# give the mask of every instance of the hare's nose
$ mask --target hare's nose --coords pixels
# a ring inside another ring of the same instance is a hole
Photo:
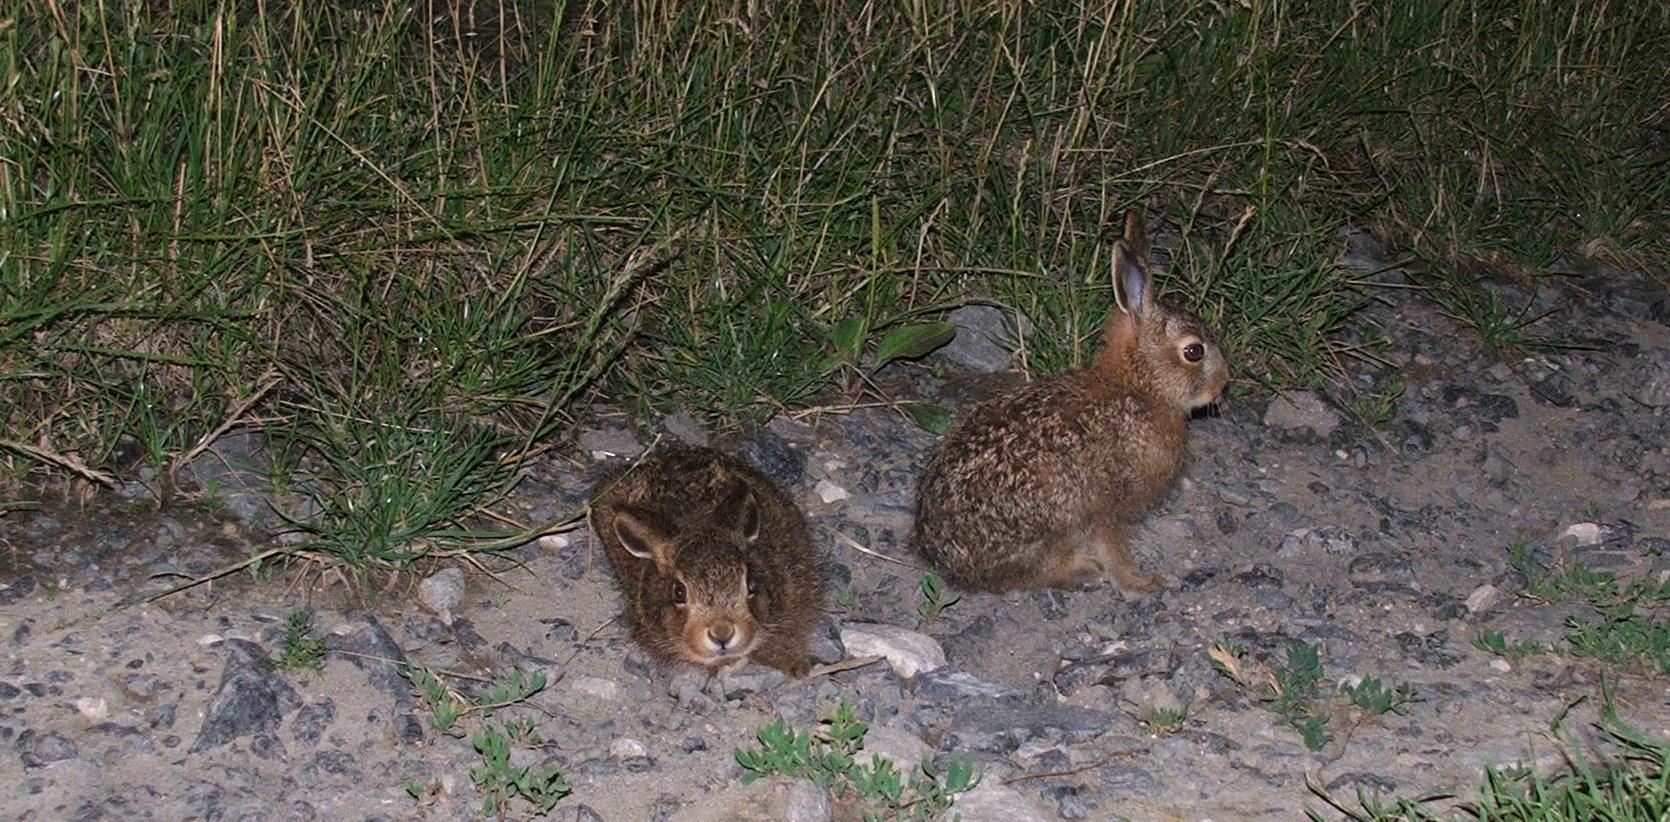
[[[736,635],[735,625],[727,624],[709,627],[707,633],[710,640],[722,649],[726,647]]]

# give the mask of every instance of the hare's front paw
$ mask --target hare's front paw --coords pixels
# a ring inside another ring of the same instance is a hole
[[[1034,581],[1037,585],[1070,590],[1087,590],[1095,588],[1102,584],[1107,572],[1100,559],[1079,551],[1073,551],[1065,557],[1040,569]]]
[[[1166,586],[1166,581],[1163,575],[1142,573],[1128,568],[1116,568],[1110,576],[1121,589],[1141,593],[1153,593],[1163,590]]]

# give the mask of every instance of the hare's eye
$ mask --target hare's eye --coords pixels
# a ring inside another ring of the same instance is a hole
[[[749,597],[757,595],[757,585],[753,576],[750,574],[745,576],[746,590]]]
[[[684,605],[687,601],[687,590],[685,584],[681,582],[675,582],[673,594],[675,604]]]
[[[1191,363],[1199,363],[1203,358],[1205,353],[1205,349],[1203,344],[1199,342],[1193,342],[1183,347],[1182,352],[1184,359]]]

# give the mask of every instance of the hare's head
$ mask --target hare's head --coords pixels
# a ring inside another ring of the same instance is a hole
[[[1158,300],[1148,272],[1148,248],[1139,217],[1133,212],[1127,214],[1124,239],[1115,243],[1113,254],[1114,283],[1117,306],[1108,321],[1102,367],[1117,379],[1146,388],[1185,413],[1215,402],[1228,381],[1228,368],[1213,332],[1193,313]]]
[[[616,512],[612,526],[621,546],[634,556],[653,564],[654,573],[646,574],[634,595],[653,615],[667,649],[680,658],[703,666],[720,667],[742,661],[761,641],[759,588],[770,577],[753,548],[760,537],[761,517],[757,500],[747,485],[738,482],[735,490],[709,512],[685,512],[681,517],[639,507],[626,507]]]

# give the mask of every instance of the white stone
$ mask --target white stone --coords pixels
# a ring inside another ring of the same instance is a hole
[[[100,697],[81,697],[74,702],[78,711],[90,721],[99,722],[107,718],[109,713],[107,701]]]
[[[983,781],[977,787],[956,797],[951,808],[951,816],[960,816],[962,822],[1048,822],[1052,817],[1041,810],[1038,805],[1013,788],[991,781]]]
[[[1508,673],[1512,671],[1512,666],[1507,660],[1500,658],[1496,658],[1491,660],[1489,664],[1491,668],[1501,673]]]
[[[841,630],[841,640],[850,657],[882,656],[899,676],[909,679],[922,672],[936,669],[946,664],[945,655],[938,642],[927,635],[895,626],[876,623],[846,623]]]
[[[611,757],[624,760],[644,756],[647,752],[645,746],[637,740],[627,737],[622,737],[611,742],[608,749]]]
[[[841,486],[827,479],[823,479],[816,484],[814,490],[822,501],[826,504],[830,504],[850,498],[850,494]]]
[[[613,680],[586,674],[575,674],[568,677],[566,681],[569,691],[603,701],[616,701],[619,697],[619,685]]]
[[[1601,542],[1602,530],[1600,524],[1589,522],[1580,522],[1572,525],[1562,534],[1563,538],[1572,538],[1580,545],[1595,545]]]
[[[537,542],[541,548],[550,551],[554,551],[559,550],[568,546],[570,542],[567,536],[562,534],[547,534],[538,538]]]
[[[1486,584],[1478,587],[1466,598],[1465,603],[1466,607],[1470,613],[1479,613],[1493,607],[1500,599],[1503,591],[1491,584]]]

